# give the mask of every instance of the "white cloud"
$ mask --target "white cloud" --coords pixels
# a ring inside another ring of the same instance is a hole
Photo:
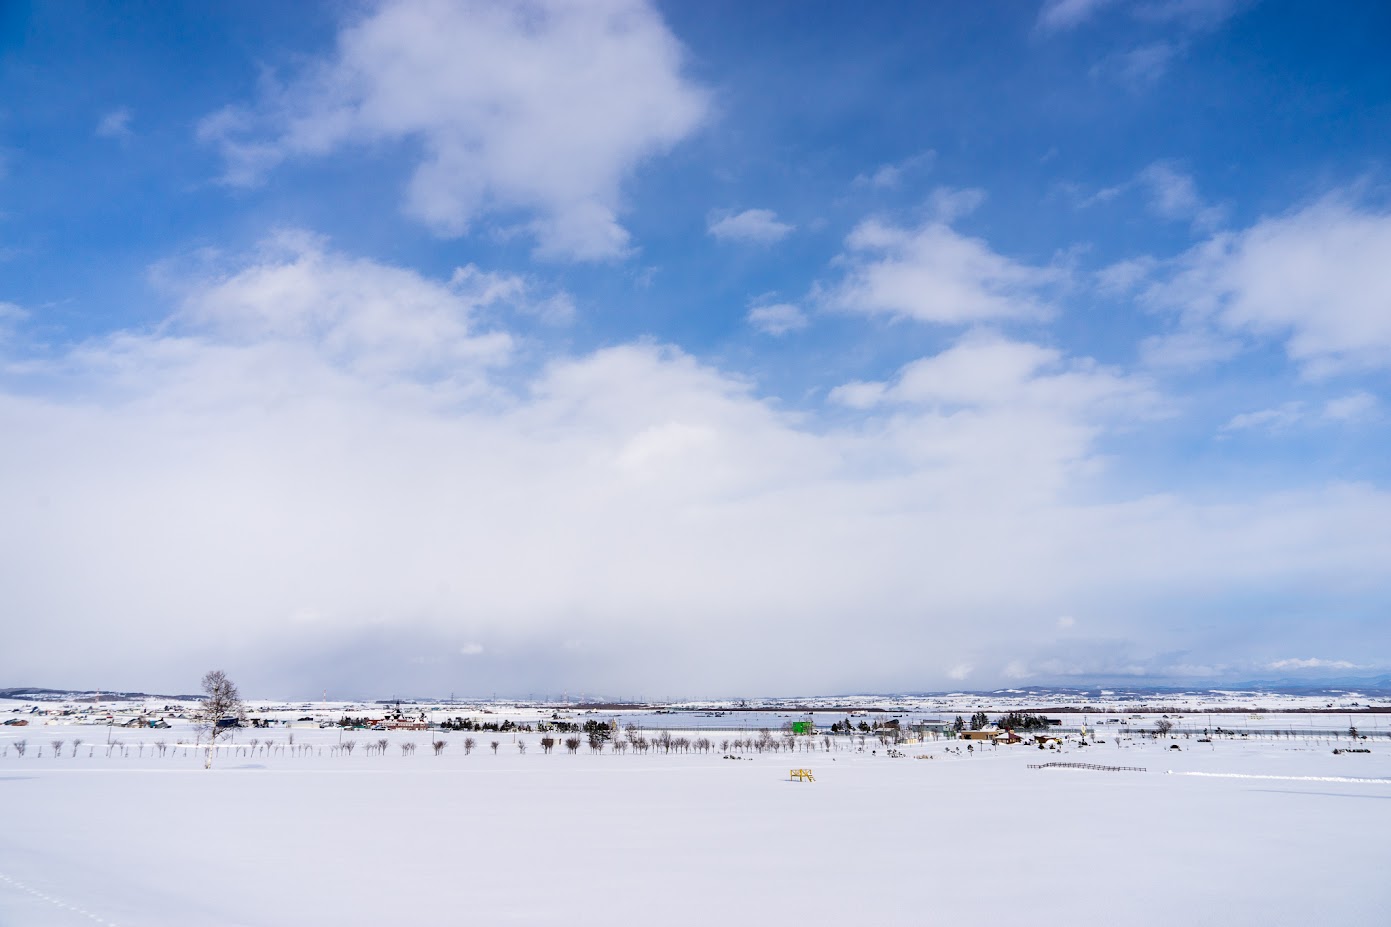
[[[1260,430],[1280,433],[1304,422],[1307,416],[1305,404],[1298,401],[1291,401],[1277,407],[1239,414],[1235,416],[1222,427],[1222,432],[1230,432],[1248,430]]]
[[[864,407],[882,402],[975,407],[1069,411],[1087,410],[1091,415],[1106,409],[1141,418],[1158,413],[1163,403],[1145,380],[1135,379],[1086,359],[1065,360],[1060,351],[1030,343],[1010,340],[991,332],[972,332],[941,353],[906,364],[892,383],[849,383],[836,398],[857,397],[848,405]]]
[[[1016,659],[1008,662],[1001,673],[1008,679],[1012,681],[1020,681],[1025,680],[1037,674],[1025,661]]]
[[[1391,365],[1391,273],[1387,273],[1385,256],[1391,253],[1391,214],[1358,207],[1335,195],[1284,216],[1263,219],[1244,231],[1219,233],[1182,256],[1172,277],[1153,286],[1145,297],[1150,303],[1178,311],[1190,327],[1213,326],[1232,334],[1284,340],[1288,355],[1311,377]]]
[[[786,410],[747,381],[666,345],[623,344],[530,366],[514,335],[489,325],[505,302],[527,298],[527,282],[474,268],[444,280],[337,253],[310,235],[283,235],[256,252],[189,273],[169,264],[159,274],[180,308],[159,326],[91,339],[19,369],[0,362],[0,433],[12,437],[0,459],[1,613],[27,617],[8,626],[0,675],[87,677],[174,689],[214,658],[248,688],[377,686],[449,691],[464,676],[482,692],[602,685],[626,692],[828,690],[872,679],[886,688],[922,687],[924,652],[989,686],[1012,658],[998,646],[1045,642],[1055,631],[1038,614],[1086,613],[1088,632],[1161,648],[1168,609],[1278,582],[1292,598],[1358,588],[1382,596],[1391,548],[1391,496],[1368,486],[1330,486],[1270,495],[1236,491],[1217,504],[1166,494],[1116,498],[1103,441],[1163,406],[1145,381],[1054,349],[976,332],[881,383],[867,414]],[[891,650],[837,648],[852,621],[858,637],[895,640]],[[1280,646],[1317,646],[1297,630],[1280,629]],[[779,662],[793,638],[809,658]]]
[[[628,250],[629,235],[618,222],[621,183],[637,164],[683,140],[703,122],[708,109],[706,94],[681,76],[682,50],[655,10],[639,0],[574,3],[533,1],[513,4],[426,0],[382,3],[341,30],[333,55],[310,65],[285,86],[269,85],[254,108],[229,107],[203,119],[198,134],[221,148],[228,162],[228,182],[253,184],[284,158],[326,155],[346,145],[404,139],[418,144],[422,155],[407,190],[406,211],[444,235],[461,235],[482,215],[520,211],[533,215],[527,223],[542,255],[584,260],[617,257]]]
[[[1041,29],[1048,31],[1062,31],[1075,28],[1093,17],[1103,9],[1111,4],[1114,0],[1046,0],[1039,14],[1038,25]]]
[[[1142,171],[1140,177],[1150,187],[1152,195],[1151,205],[1157,215],[1167,218],[1186,218],[1194,214],[1202,205],[1191,176],[1180,172],[1167,162],[1155,162]]]
[[[1142,91],[1157,83],[1167,72],[1172,62],[1186,51],[1187,43],[1164,40],[1158,40],[1145,43],[1123,51],[1113,53],[1103,58],[1091,68],[1090,73],[1095,78],[1107,78],[1120,83],[1135,91]]]
[[[1004,319],[1037,319],[1049,317],[1053,311],[1043,292],[1065,281],[1066,273],[1056,268],[1031,266],[996,253],[985,241],[959,234],[943,221],[935,220],[914,228],[903,228],[873,218],[858,225],[846,240],[847,251],[839,261],[846,269],[843,279],[824,295],[831,308],[868,314],[881,314],[943,324],[961,324]],[[941,195],[934,200],[935,207],[949,215],[968,207],[974,191],[960,191],[955,195]]]
[[[1107,203],[1115,199],[1132,185],[1128,182],[1098,189],[1095,193],[1083,196],[1081,185],[1069,183],[1061,185],[1061,189],[1075,198],[1078,208],[1089,208],[1100,203]]]
[[[1017,398],[1021,390],[1032,385],[1039,370],[1056,364],[1061,356],[1057,351],[1027,343],[1006,340],[991,334],[971,336],[943,353],[913,363],[904,368],[891,396],[903,401],[959,403],[995,403]]]
[[[130,125],[133,115],[129,107],[120,107],[103,115],[96,126],[95,133],[98,137],[109,138],[119,140],[130,138],[133,134]]]
[[[1057,620],[1057,628],[1060,630],[1072,630],[1076,625],[1076,621],[1074,617],[1070,616],[1060,616]]]
[[[1076,198],[1078,208],[1090,208],[1099,204],[1111,202],[1129,191],[1138,189],[1145,195],[1147,208],[1154,215],[1167,220],[1189,222],[1195,231],[1209,233],[1224,221],[1226,212],[1223,207],[1208,203],[1200,196],[1194,179],[1171,162],[1157,161],[1147,166],[1131,179],[1084,196],[1080,184],[1064,184],[1061,188]],[[1098,281],[1101,288],[1117,291],[1128,289],[1153,270],[1157,262],[1148,257],[1116,262],[1098,274]]]
[[[832,402],[853,409],[869,409],[883,402],[888,395],[888,385],[883,382],[852,381],[835,387],[828,393],[828,399]]]
[[[15,337],[15,333],[21,323],[29,317],[29,313],[17,304],[0,300],[0,348],[4,347],[9,341]],[[3,356],[0,356],[0,361],[3,361]]]
[[[1364,668],[1352,662],[1340,660],[1330,660],[1318,658],[1290,658],[1274,661],[1267,664],[1267,668],[1273,670],[1306,669],[1351,669]]]
[[[899,161],[880,165],[871,173],[857,175],[852,182],[852,186],[869,188],[877,190],[886,190],[899,189],[904,179],[905,175],[930,166],[936,157],[936,152],[929,149]]]
[[[1165,402],[1147,382],[1104,367],[1087,358],[1066,359],[1055,349],[1007,339],[991,332],[973,332],[940,353],[909,362],[888,382],[850,382],[831,391],[830,400],[847,408],[874,411],[908,456],[952,476],[963,494],[990,508],[999,503],[995,491],[1020,501],[1046,499],[1072,481],[1105,468],[1104,459],[1092,453],[1093,444],[1104,432],[1165,414]]]
[[[1328,400],[1323,407],[1322,415],[1325,420],[1341,423],[1357,423],[1369,420],[1376,416],[1380,404],[1376,397],[1365,391],[1358,391],[1348,395]]]
[[[865,186],[877,189],[895,189],[900,185],[903,171],[897,165],[885,164],[876,169],[872,174],[861,174],[856,176],[852,182],[856,186]]]
[[[496,303],[522,303],[527,287],[524,279],[482,274],[472,266],[458,270],[447,287],[409,271],[367,260],[353,260],[327,250],[322,240],[301,232],[284,232],[265,242],[251,260],[185,284],[183,306],[176,322],[229,344],[252,345],[280,344],[303,347],[337,367],[370,377],[418,376],[459,378],[464,370],[476,379],[483,368],[506,361],[513,347],[510,334],[478,331],[473,320],[479,309]]]
[[[463,645],[459,648],[459,654],[466,656],[476,656],[484,653],[484,646],[475,642],[471,642]]]
[[[27,318],[29,314],[25,309],[15,303],[4,301],[0,301],[0,325],[14,324]]]
[[[711,215],[708,224],[708,233],[719,240],[759,244],[770,244],[781,240],[795,229],[793,225],[779,221],[773,211],[765,209],[749,209],[736,214],[724,213]]]
[[[1128,12],[1140,21],[1156,25],[1171,25],[1187,31],[1201,31],[1215,28],[1244,7],[1250,5],[1251,0],[1149,0],[1149,2],[1132,2],[1125,5]],[[1038,18],[1038,26],[1042,31],[1059,32],[1076,28],[1095,18],[1101,11],[1113,5],[1114,0],[1045,0]]]
[[[762,332],[773,335],[780,335],[803,329],[809,324],[806,316],[796,305],[785,303],[756,304],[748,310],[747,319],[749,323]]]
[[[1140,361],[1145,367],[1158,370],[1182,371],[1193,370],[1231,359],[1241,352],[1242,346],[1238,340],[1198,327],[1191,327],[1179,331],[1143,338],[1139,346]]]
[[[1211,230],[1221,222],[1224,212],[1221,208],[1205,203],[1198,193],[1193,178],[1170,163],[1161,161],[1151,164],[1140,173],[1139,180],[1149,189],[1151,210],[1160,217],[1173,220],[1191,221],[1196,228]]]
[[[928,212],[937,223],[949,224],[974,212],[986,199],[985,191],[978,188],[962,188],[938,187],[932,191],[927,202]]]
[[[1149,39],[1122,51],[1113,52],[1100,60],[1091,69],[1092,76],[1112,79],[1136,91],[1143,91],[1156,83],[1167,73],[1174,62],[1188,52],[1196,34],[1215,30],[1240,9],[1249,4],[1250,0],[1154,0],[1154,2],[1131,2],[1124,7],[1136,20],[1163,36]],[[1105,3],[1094,0],[1062,0],[1045,6],[1038,25],[1045,31],[1061,31],[1091,18]],[[1044,19],[1052,13],[1058,22],[1051,30]]]
[[[1122,295],[1133,291],[1150,278],[1159,264],[1153,257],[1144,256],[1139,258],[1124,260],[1111,264],[1096,273],[1097,288],[1108,295]]]
[[[573,297],[565,290],[542,293],[542,287],[531,279],[516,275],[482,271],[474,263],[454,270],[449,287],[457,293],[465,294],[479,306],[503,305],[519,313],[535,317],[550,324],[559,325],[571,322],[576,312]]]
[[[1223,426],[1222,432],[1250,430],[1280,433],[1295,429],[1323,425],[1347,425],[1360,423],[1371,419],[1376,415],[1379,403],[1376,397],[1364,391],[1356,392],[1328,400],[1319,408],[1315,408],[1305,401],[1293,400],[1274,407],[1236,415]]]

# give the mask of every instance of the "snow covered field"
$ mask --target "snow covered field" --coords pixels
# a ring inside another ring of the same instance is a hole
[[[1331,743],[1287,738],[1158,741],[1136,738],[1055,752],[1017,745],[949,753],[946,742],[903,745],[904,758],[889,757],[873,740],[862,754],[844,737],[834,749],[722,759],[718,747],[707,754],[541,752],[538,735],[319,730],[240,731],[207,772],[197,750],[151,745],[193,738],[190,730],[115,732],[124,745],[107,753],[105,727],[39,724],[0,732],[4,825],[0,842],[0,924],[39,927],[102,924],[155,927],[313,924],[949,924],[1391,924],[1391,748],[1384,737],[1363,742],[1372,753],[1334,755]],[[1145,767],[1146,773],[1027,767],[1047,761]],[[811,767],[815,782],[790,781],[791,767]],[[249,745],[256,735],[275,741],[271,751]],[[336,748],[340,736],[358,743],[351,755]],[[364,747],[383,737],[389,748],[368,755]],[[448,743],[438,757],[429,745],[436,737]],[[56,759],[50,741],[67,741]],[[479,743],[465,756],[465,735]]]

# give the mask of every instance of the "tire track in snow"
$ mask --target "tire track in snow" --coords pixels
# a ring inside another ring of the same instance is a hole
[[[81,907],[64,901],[46,894],[0,872],[0,881],[57,907],[91,919],[94,923],[111,927],[120,927],[115,922],[109,921]]]
[[[1186,771],[1180,771],[1168,770],[1166,774],[1204,777],[1264,780],[1298,781],[1371,784],[1391,785],[1391,778],[1370,778],[1323,776],[1294,776]]]

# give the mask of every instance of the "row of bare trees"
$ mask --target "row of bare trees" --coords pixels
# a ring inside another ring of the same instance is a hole
[[[70,741],[63,739],[54,739],[48,742],[54,758],[60,758],[64,747],[70,744],[72,757],[76,757],[79,749],[87,742],[81,738],[74,738]],[[26,756],[29,743],[27,739],[19,739],[6,745],[0,751],[0,755],[7,756],[12,747],[18,757]],[[114,754],[128,756],[129,748],[120,740],[113,740],[105,745],[105,755],[110,758]],[[162,756],[166,745],[162,740],[156,743]],[[139,756],[143,756],[143,751],[146,745],[142,742],[138,744]],[[89,745],[89,756],[93,756],[97,745]],[[42,756],[42,744],[38,751],[37,756]]]
[[[630,724],[623,737],[610,740],[573,735],[560,739],[548,735],[537,741],[545,754],[550,754],[556,746],[562,746],[573,756],[586,742],[591,753],[602,753],[606,744],[615,754],[626,754],[630,749],[635,754],[710,753],[717,744],[707,736],[691,738],[664,730],[649,736]],[[766,728],[755,737],[724,738],[717,743],[720,753],[755,753],[832,750],[833,738],[798,738],[788,734],[778,736]],[[323,754],[324,746],[309,744],[279,743],[273,739],[252,738],[243,745],[220,746],[210,743],[203,746],[212,756],[226,749],[231,756],[264,756],[279,755],[310,756]],[[329,756],[351,756],[358,743],[350,739],[328,746]],[[368,755],[385,755],[392,742],[384,737],[363,745]],[[141,757],[147,745],[162,758],[171,746],[163,739],[148,745],[141,741],[136,746]],[[106,755],[128,755],[130,749],[119,739],[106,745]],[[429,743],[435,756],[443,755],[449,742],[439,738]],[[19,740],[4,748],[6,755],[11,745],[20,758],[26,754],[28,740]],[[403,756],[415,755],[417,743],[398,743]],[[478,744],[470,736],[461,742],[465,755],[470,755]],[[49,742],[56,757],[68,742],[56,739]],[[70,741],[73,757],[84,742],[80,737]],[[528,742],[518,739],[516,745],[519,753],[525,755]],[[495,755],[501,743],[495,740],[487,744]],[[172,746],[188,748],[188,744],[177,742]],[[866,738],[862,735],[857,738],[862,748]]]

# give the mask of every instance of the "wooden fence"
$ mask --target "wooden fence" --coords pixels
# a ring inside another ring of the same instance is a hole
[[[1028,764],[1028,768],[1033,769],[1058,768],[1068,768],[1115,772],[1128,771],[1146,772],[1147,768],[1122,766],[1116,766],[1069,762],[1049,762],[1041,764]]]

